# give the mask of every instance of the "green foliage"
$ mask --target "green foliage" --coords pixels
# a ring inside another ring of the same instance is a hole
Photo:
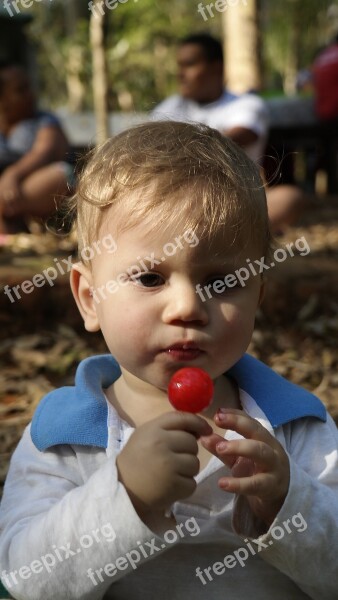
[[[175,52],[178,39],[194,31],[201,31],[204,23],[191,0],[130,0],[126,4],[120,5],[108,15],[107,55],[110,80],[114,91],[111,100],[113,109],[118,107],[117,96],[127,92],[131,95],[133,107],[137,110],[148,110],[164,97],[173,91],[175,87]],[[214,32],[220,35],[220,23],[218,19],[218,27],[213,24]]]
[[[111,9],[106,9],[106,33],[107,62],[109,81],[109,110],[148,110],[176,89],[175,75],[176,71],[175,57],[177,40],[192,32],[207,31],[221,38],[222,33],[221,14],[216,12],[206,23],[197,11],[199,0],[129,0]],[[53,107],[67,104],[75,77],[77,85],[83,86],[80,109],[92,109],[92,72],[89,39],[89,12],[87,0],[47,0],[43,2],[35,2],[30,10],[35,18],[29,29],[37,50],[38,63],[42,94],[46,104]],[[311,65],[315,52],[328,41],[331,32],[326,10],[335,2],[331,0],[258,0],[260,8],[260,18],[262,34],[264,73],[266,88],[282,90],[291,67],[295,70]],[[205,6],[209,0],[203,0]]]
[[[114,10],[106,9],[107,21],[106,33],[107,63],[109,79],[109,110],[118,110],[123,108],[141,111],[149,109],[175,89],[175,47],[178,39],[192,32],[207,30],[216,35],[221,36],[221,23],[219,14],[209,22],[207,28],[193,0],[130,0],[123,4],[118,4]],[[42,92],[45,100],[53,107],[67,103],[66,75],[70,69],[69,58],[74,46],[82,50],[82,64],[78,74],[86,91],[81,109],[92,109],[91,76],[91,60],[89,44],[89,9],[84,20],[82,11],[75,24],[69,25],[69,10],[65,11],[65,3],[60,0],[53,0],[53,2],[35,3],[30,11],[35,17],[30,29],[31,37],[36,45]],[[67,0],[68,5],[74,4],[74,0]]]
[[[109,110],[118,110],[124,107],[140,111],[149,109],[175,88],[175,48],[177,39],[194,31],[205,30],[204,22],[190,0],[130,0],[123,4],[117,4],[114,10],[105,9],[107,17],[106,35],[107,63],[109,79]],[[40,90],[45,104],[54,107],[67,104],[69,93],[67,86],[67,77],[71,76],[74,66],[71,59],[76,51],[81,54],[81,63],[77,68],[77,77],[85,88],[81,109],[92,109],[91,77],[92,73],[89,40],[89,9],[84,11],[85,0],[67,0],[67,4],[60,0],[53,0],[53,2],[34,3],[30,11],[35,18],[29,28],[30,36],[36,48],[40,83]],[[217,35],[221,35],[220,18],[215,18],[208,30]]]
[[[330,0],[275,0],[261,0],[261,22],[263,30],[263,42],[264,50],[263,54],[265,63],[266,83],[267,87],[281,87],[290,59],[293,59],[297,69],[309,68],[313,62],[315,55],[322,46],[326,45],[330,38],[330,21],[327,15],[328,8],[334,3]]]

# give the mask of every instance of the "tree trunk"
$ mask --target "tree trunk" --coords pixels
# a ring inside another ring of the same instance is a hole
[[[297,4],[291,7],[292,11],[292,24],[289,33],[288,48],[283,87],[286,95],[294,95],[297,91],[297,76],[300,66],[300,55],[301,47],[300,49],[302,24],[302,7]]]
[[[86,90],[81,78],[81,74],[83,62],[83,48],[78,45],[73,45],[69,47],[68,54],[68,58],[65,77],[66,77],[66,81],[68,93],[68,107],[70,111],[74,113],[82,110],[84,102]]]
[[[156,38],[154,42],[154,80],[156,92],[159,98],[165,97],[166,93],[167,74],[162,66],[166,63],[168,55],[168,46],[160,38]]]
[[[85,96],[85,87],[81,80],[81,74],[83,62],[83,50],[80,45],[74,43],[69,46],[67,53],[67,61],[65,67],[65,73],[68,96],[68,107],[70,112],[77,112],[82,109]],[[69,0],[64,4],[64,8],[66,19],[66,24],[67,34],[70,42],[76,36],[79,20],[84,18],[88,19],[88,9],[85,4],[80,0]]]
[[[229,5],[223,15],[223,26],[225,57],[225,79],[228,87],[232,92],[241,93],[251,90],[261,90],[262,84],[261,38],[259,24],[259,0],[238,0],[237,4]]]
[[[104,43],[104,27],[106,12],[100,10],[102,3],[98,0],[94,0],[95,4],[95,8],[92,12],[90,20],[90,39],[92,55],[93,79],[92,77],[93,88],[94,110],[96,122],[96,144],[101,143],[107,139],[109,135],[108,110],[107,99],[107,74]]]

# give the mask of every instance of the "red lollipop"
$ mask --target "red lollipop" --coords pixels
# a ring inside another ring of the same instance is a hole
[[[213,382],[209,375],[203,369],[195,367],[186,367],[178,370],[172,377],[169,383],[168,390],[168,394],[169,400],[174,407],[178,410],[194,413],[200,412],[211,404],[213,396]]]

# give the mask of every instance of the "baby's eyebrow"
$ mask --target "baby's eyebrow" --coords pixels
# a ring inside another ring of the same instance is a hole
[[[138,266],[142,268],[146,267],[150,269],[154,268],[160,265],[171,256],[166,257],[163,253],[163,256],[157,255],[153,252],[149,252],[148,255],[138,255],[136,260],[131,259],[127,261],[128,265],[125,269],[126,271],[133,266]]]
[[[196,266],[202,268],[207,268],[209,267],[226,269],[233,268],[237,266],[239,261],[237,257],[221,256],[216,257],[210,257],[209,259],[195,260],[193,261]]]

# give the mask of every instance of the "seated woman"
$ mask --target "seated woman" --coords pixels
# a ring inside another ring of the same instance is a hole
[[[0,65],[0,233],[11,233],[26,229],[26,219],[30,217],[46,218],[55,212],[60,201],[72,192],[73,178],[73,166],[68,162],[70,150],[68,142],[57,118],[50,113],[39,111],[36,107],[35,98],[28,77],[23,68],[17,65]]]

